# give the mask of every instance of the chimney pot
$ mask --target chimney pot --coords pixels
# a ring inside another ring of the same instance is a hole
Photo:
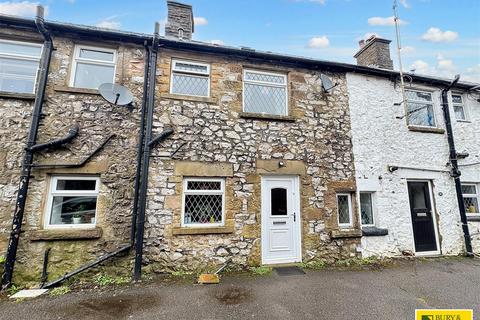
[[[359,43],[359,47],[360,49],[364,47],[365,45],[365,39],[364,41],[363,39],[358,42]]]
[[[386,39],[380,38],[372,34],[366,41],[359,41],[360,48],[358,52],[354,56],[357,61],[357,65],[387,69],[393,70],[393,62],[390,56],[390,50],[389,45],[391,41]]]
[[[167,22],[165,26],[165,36],[169,37],[173,37],[178,39],[191,40],[194,31],[193,10],[191,5],[181,3],[173,1],[167,1],[167,7],[168,11]]]

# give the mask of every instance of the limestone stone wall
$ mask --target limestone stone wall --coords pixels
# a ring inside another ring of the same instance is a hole
[[[49,270],[50,278],[60,275],[128,242],[129,238],[134,178],[136,163],[136,150],[140,108],[142,94],[144,54],[143,48],[126,44],[104,42],[80,42],[76,39],[55,37],[54,42],[55,50],[52,57],[45,101],[37,141],[41,143],[64,136],[73,125],[78,124],[80,128],[79,135],[73,142],[55,150],[45,150],[35,155],[34,162],[43,164],[79,162],[100,145],[111,133],[116,135],[86,166],[75,169],[33,169],[26,207],[15,273],[16,280],[39,281],[44,249],[51,247]],[[21,100],[14,98],[0,98],[0,140],[2,147],[0,153],[0,251],[5,251],[13,214],[24,147],[31,119],[33,100]],[[97,210],[97,227],[93,230],[44,230],[43,221],[50,177],[55,174],[75,174],[99,176],[101,181]],[[74,47],[76,43],[110,47],[117,49],[116,83],[121,83],[133,91],[135,107],[133,112],[124,107],[115,107],[103,100],[96,90],[84,90],[69,88],[68,84]],[[36,34],[2,29],[2,33],[19,40],[38,37]],[[90,238],[78,241],[78,236]]]
[[[355,193],[354,170],[345,74],[327,73],[338,85],[331,94],[322,93],[320,71],[287,68],[268,64],[259,64],[222,56],[205,55],[161,49],[157,70],[158,71],[154,131],[158,134],[167,127],[174,128],[174,134],[153,151],[151,162],[145,245],[145,258],[150,270],[190,269],[219,264],[230,256],[237,265],[258,265],[260,261],[260,180],[262,175],[296,175],[300,177],[303,261],[318,258],[336,259],[355,256],[358,244],[358,222],[355,214],[353,230],[338,232],[335,195],[338,191]],[[213,230],[193,230],[180,227],[183,177],[203,177],[210,176],[223,177],[226,181],[226,226]],[[251,119],[242,113],[242,83],[243,68],[269,70],[288,74],[289,116],[279,119]],[[211,64],[211,98],[188,97],[169,94],[171,62],[173,58],[182,58]],[[285,167],[278,168],[279,159],[285,162]],[[172,153],[183,145],[172,158]]]

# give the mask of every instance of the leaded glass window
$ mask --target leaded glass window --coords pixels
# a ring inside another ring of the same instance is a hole
[[[183,202],[183,218],[182,225],[187,226],[223,225],[224,221],[224,179],[197,178],[184,179]]]
[[[207,64],[186,61],[172,60],[171,94],[176,94],[194,96],[209,97],[210,93],[210,66]]]
[[[373,197],[372,193],[366,192],[361,192],[360,195],[360,203],[361,221],[362,225],[373,225],[374,223],[373,208]]]
[[[42,45],[38,44],[21,42],[4,40],[0,40],[0,91],[20,93],[34,93],[38,68],[42,49]]]
[[[287,108],[287,79],[286,75],[259,71],[245,70],[244,73],[244,79],[243,108],[244,112],[277,115],[288,115]]]
[[[337,207],[338,223],[340,227],[351,227],[352,225],[352,212],[351,195],[349,194],[337,194]]]
[[[468,184],[462,183],[462,191],[465,207],[466,213],[468,214],[472,214],[476,215],[480,214],[479,205],[479,199],[480,197],[478,189],[478,185],[474,184]]]
[[[406,90],[405,92],[407,100],[408,122],[409,125],[425,126],[430,127],[435,127],[436,125],[435,117],[434,112],[434,106],[432,98],[432,93],[422,91]]]

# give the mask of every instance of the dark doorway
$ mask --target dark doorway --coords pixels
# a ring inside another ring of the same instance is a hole
[[[437,246],[434,225],[433,213],[428,182],[416,182],[410,181],[408,184],[408,188],[410,203],[411,214],[412,218],[415,247],[415,252],[430,251],[437,251]]]

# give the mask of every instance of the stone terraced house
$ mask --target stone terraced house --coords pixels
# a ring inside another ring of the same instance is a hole
[[[305,262],[316,259],[334,260],[376,255],[399,255],[414,251],[408,192],[420,189],[430,197],[436,243],[435,254],[459,254],[465,251],[453,180],[448,173],[448,146],[438,103],[438,89],[447,86],[450,81],[414,75],[406,96],[434,106],[435,120],[397,118],[405,109],[393,105],[402,99],[397,72],[392,70],[387,39],[372,39],[356,54],[359,66],[209,44],[191,40],[194,29],[192,7],[168,0],[168,20],[163,37],[46,21],[0,16],[0,252],[6,252],[10,271],[15,263],[14,281],[39,282],[45,265],[49,281],[92,261],[118,255],[104,265],[125,274],[144,266],[145,273],[198,269],[221,264],[231,257],[234,266],[248,266]],[[471,164],[480,156],[478,123],[480,115],[479,103],[471,100],[473,84],[457,83],[450,99],[458,121],[453,126],[460,150],[470,154],[461,164]],[[480,174],[476,165],[468,166],[463,186],[470,219],[478,212]],[[103,83],[119,83],[133,94],[131,106],[108,103],[97,90]],[[45,58],[50,36],[54,45],[50,61]],[[48,77],[42,95],[42,69]],[[34,122],[39,123],[32,140],[31,130]],[[35,108],[41,105],[39,118],[35,116]],[[471,223],[472,233],[480,227]],[[333,89],[326,86],[329,79],[334,85]]]

